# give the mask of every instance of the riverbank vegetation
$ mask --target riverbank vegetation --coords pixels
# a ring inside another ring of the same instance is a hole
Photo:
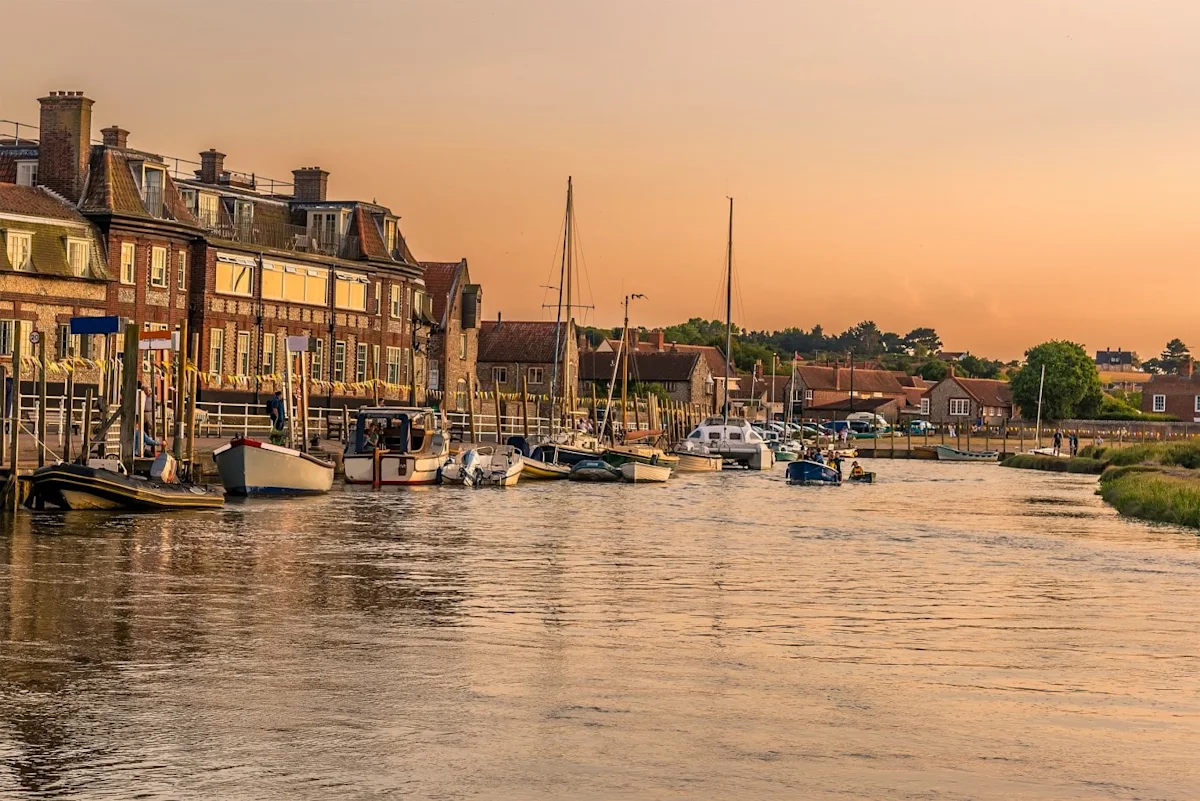
[[[1016,468],[1063,472],[1100,474],[1099,495],[1123,515],[1153,521],[1200,528],[1200,441],[1152,443],[1121,448],[1087,446],[1081,450],[1079,456],[1071,458],[1057,457],[1034,454],[1017,454],[1005,460],[1003,466]]]

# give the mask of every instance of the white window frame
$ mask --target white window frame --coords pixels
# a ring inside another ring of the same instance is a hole
[[[312,380],[323,380],[324,367],[325,342],[324,338],[318,338],[315,342],[310,364]]]
[[[38,160],[22,160],[16,162],[16,185],[33,187],[37,185],[38,177]]]
[[[0,356],[11,356],[16,332],[16,321],[12,319],[0,319]]]
[[[813,390],[807,388],[804,392],[804,401],[807,403],[811,403],[814,397]]]
[[[544,383],[544,369],[540,367],[529,367],[527,373],[528,383],[539,385]]]
[[[224,328],[215,328],[209,331],[209,373],[214,374],[220,374],[223,369],[224,341]]]
[[[16,272],[32,272],[32,234],[28,232],[9,230],[5,232],[7,258]],[[18,242],[23,243],[24,249],[24,258],[19,265],[16,260],[15,247]]]
[[[91,256],[90,249],[91,242],[86,239],[72,237],[68,237],[66,243],[68,263],[74,276],[82,278],[87,276],[89,269]],[[82,257],[81,261],[78,265],[72,258],[73,248],[76,253],[81,253]]]
[[[401,284],[392,284],[390,287],[390,317],[394,319],[403,319],[403,296]]]
[[[346,357],[347,343],[338,339],[335,343],[332,364],[331,380],[335,382],[345,382]]]
[[[177,286],[177,290],[182,292],[187,290],[187,284],[188,254],[186,250],[182,249],[176,252]]]
[[[359,342],[356,347],[355,378],[354,380],[358,382],[366,381],[368,378],[367,372],[369,367],[369,346],[365,343]]]
[[[264,374],[271,375],[275,373],[276,334],[272,333],[263,333],[262,370]]]
[[[168,272],[167,268],[168,260],[168,249],[163,246],[152,246],[150,249],[150,286],[156,288],[168,288]]]
[[[402,348],[389,346],[386,349],[386,383],[396,385],[401,383]]]
[[[136,282],[136,243],[130,242],[122,242],[121,245],[120,283],[126,285],[134,285]]]
[[[492,377],[494,386],[499,386],[503,384],[507,384],[507,366],[496,366],[492,368]]]
[[[254,290],[256,266],[221,260],[218,255],[216,267],[216,279],[213,292],[219,294],[237,297],[253,297]],[[223,288],[220,282],[221,271],[228,269],[232,281],[229,288]],[[244,276],[249,287],[243,292],[235,289],[239,282]]]
[[[440,390],[440,370],[439,366],[436,362],[432,362],[429,367],[429,389],[435,391]]]
[[[949,416],[956,417],[970,417],[970,399],[964,398],[951,398],[948,405],[949,411]]]
[[[1152,411],[1157,413],[1166,411],[1166,395],[1158,394],[1152,395]]]
[[[252,375],[252,347],[251,332],[238,330],[236,334],[235,359],[235,373],[239,376],[248,376]]]
[[[1200,395],[1196,395],[1194,401],[1194,411],[1200,414]]]
[[[209,193],[201,192],[197,192],[197,217],[202,226],[208,227],[212,227],[216,225],[219,219],[220,201],[219,196]]]
[[[920,398],[920,414],[927,416],[930,414],[930,399],[926,397]]]
[[[467,358],[468,344],[467,335],[465,332],[460,334],[460,351],[459,360],[466,360]]]

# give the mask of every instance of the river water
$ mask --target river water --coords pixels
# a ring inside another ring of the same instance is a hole
[[[1094,496],[1095,478],[967,465],[876,461],[879,483],[828,488],[787,487],[780,471],[681,477],[665,485],[529,484],[506,490],[343,491],[316,500],[231,502],[223,511],[146,516],[81,513],[24,515],[0,539],[0,797],[195,799],[461,798],[1196,799],[1200,791],[1200,538],[1182,530],[1121,520]]]

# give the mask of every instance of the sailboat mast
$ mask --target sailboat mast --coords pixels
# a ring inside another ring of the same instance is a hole
[[[622,352],[622,392],[621,396],[622,410],[622,437],[624,441],[628,431],[627,422],[627,400],[628,378],[628,348],[626,344]],[[628,312],[630,296],[626,295],[625,300],[625,313],[622,334],[622,342],[628,343],[629,335],[629,316]]]
[[[727,249],[727,276],[726,313],[727,333],[726,338],[724,394],[723,409],[723,423],[727,425],[728,421],[730,401],[731,357],[732,329],[732,255],[733,233],[733,198],[729,197],[729,215]]]
[[[569,355],[573,316],[572,292],[573,264],[573,186],[572,177],[568,176],[568,183],[564,250],[566,327],[562,354],[564,382],[564,396],[566,400],[568,413],[574,412],[574,408]]]
[[[556,316],[554,358],[550,394],[551,402],[550,421],[552,432],[557,416],[554,410],[555,398],[558,388],[560,373],[560,363],[565,360],[559,354],[566,351],[559,349],[563,346],[562,327],[562,320],[564,293],[564,289],[567,273],[567,256],[570,233],[571,198],[571,176],[568,180],[568,194],[564,225],[564,239],[560,272],[560,280],[558,286],[558,298]],[[566,386],[565,379],[562,385]]]

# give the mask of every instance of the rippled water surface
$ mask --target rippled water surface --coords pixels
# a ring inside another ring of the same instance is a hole
[[[792,489],[780,473],[682,477],[662,486],[530,484],[507,490],[344,491],[314,500],[232,503],[223,511],[166,516],[26,515],[0,537],[0,797],[310,799],[409,796],[418,798],[1193,799],[1200,797],[1200,542],[1190,532],[1121,520],[1094,496],[1095,479],[970,465],[882,461],[878,485]]]

